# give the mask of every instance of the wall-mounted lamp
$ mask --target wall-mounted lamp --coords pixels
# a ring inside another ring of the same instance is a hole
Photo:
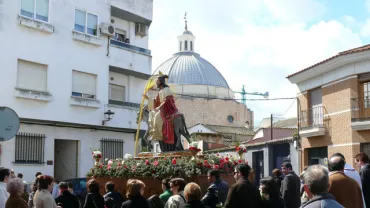
[[[104,113],[105,118],[102,122],[102,125],[105,125],[105,123],[111,120],[112,119],[113,119],[115,113],[109,110],[108,111]]]

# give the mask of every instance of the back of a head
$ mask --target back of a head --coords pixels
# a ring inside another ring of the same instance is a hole
[[[286,167],[285,168],[293,170],[292,164],[289,162],[284,162],[282,165],[282,167]]]
[[[236,168],[236,170],[240,172],[243,177],[246,178],[248,177],[251,170],[251,167],[247,164],[239,164]]]
[[[343,157],[338,156],[334,156],[329,159],[328,167],[330,172],[335,171],[343,171],[345,166],[345,162]]]
[[[355,159],[362,162],[366,164],[369,163],[369,157],[366,153],[362,152],[361,152],[355,156]]]
[[[219,170],[215,169],[213,169],[208,172],[208,173],[211,177],[215,177],[216,179],[220,179],[220,174]]]
[[[171,179],[167,178],[162,180],[162,184],[167,188],[165,189],[170,189],[170,184],[168,183],[172,180]]]
[[[280,177],[282,174],[280,169],[275,169],[272,171],[272,175],[275,177]]]
[[[141,181],[136,179],[131,179],[127,181],[126,191],[126,195],[129,199],[137,196],[141,195],[141,189],[144,188],[145,188],[145,184]]]
[[[263,187],[262,192],[270,195],[271,198],[276,199],[278,198],[280,193],[279,192],[276,182],[272,177],[265,177],[260,180],[260,183]]]
[[[202,196],[201,190],[198,184],[191,182],[185,186],[184,193],[185,197],[188,202],[195,201],[197,201],[201,199],[201,194]]]
[[[337,156],[338,156],[344,159],[345,161],[345,159],[344,155],[338,152],[336,153],[334,153],[331,157],[331,158]]]
[[[92,193],[96,193],[94,194],[100,193],[100,186],[97,180],[93,179],[90,179],[87,183],[87,187],[89,192]]]
[[[319,165],[312,165],[305,171],[304,178],[304,183],[308,188],[313,195],[317,195],[322,194],[327,192],[329,187],[329,175],[328,171],[325,166]]]
[[[154,195],[149,198],[148,199],[149,203],[151,204],[151,208],[164,208],[165,205],[164,204],[161,199],[160,199],[158,195]]]
[[[183,191],[186,185],[186,181],[182,178],[174,178],[170,180],[170,183],[174,184],[175,186],[179,186],[179,190],[177,191]]]
[[[60,182],[59,184],[59,188],[62,190],[67,190],[68,188],[68,183],[66,182]]]
[[[107,182],[105,185],[105,189],[109,192],[113,192],[115,189],[115,184],[111,181]]]
[[[17,177],[22,179],[23,178],[23,174],[22,173],[18,173],[17,176]]]
[[[9,178],[10,174],[10,169],[4,168],[5,167],[0,167],[0,182],[3,182],[6,176],[8,176]]]
[[[74,188],[74,184],[72,182],[68,182],[68,188],[73,189]]]

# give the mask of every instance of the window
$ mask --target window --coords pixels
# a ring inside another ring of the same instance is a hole
[[[126,38],[126,31],[119,29],[116,28],[115,35],[114,39],[118,41],[125,42]]]
[[[191,40],[190,43],[190,51],[193,51],[193,44]]]
[[[363,88],[364,96],[364,108],[366,109],[370,108],[370,98],[369,100],[370,92],[370,82],[365,82],[367,83],[363,83],[364,90]]]
[[[181,52],[182,48],[182,41],[180,41],[180,46],[179,47]]]
[[[73,70],[72,77],[72,96],[86,98],[92,99],[96,99],[96,75],[77,71]]]
[[[188,44],[187,43],[189,42],[185,41],[185,43],[184,50],[188,50]]]
[[[87,34],[95,36],[97,36],[98,22],[98,16],[81,10],[76,9],[75,12],[75,28],[74,26],[75,31],[81,32]]]
[[[20,14],[23,16],[38,20],[46,22],[50,21],[49,20],[49,0],[21,0],[21,9]]]
[[[18,60],[17,82],[17,88],[23,89],[32,90],[43,92],[47,92],[47,65],[44,65],[26,61],[24,60]]]
[[[106,158],[116,160],[114,159],[123,158],[124,156],[124,146],[123,148],[124,141],[119,139],[112,139],[104,138],[99,142],[101,143],[101,147],[102,157],[104,159]]]
[[[15,163],[18,164],[43,164],[44,162],[44,145],[46,136],[42,134],[22,133],[21,132],[16,135],[15,140]]]
[[[125,86],[116,85],[114,84],[110,84],[109,91],[109,104],[112,104],[123,105],[125,100]]]

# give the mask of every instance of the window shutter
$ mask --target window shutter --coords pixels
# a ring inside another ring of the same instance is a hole
[[[125,87],[123,86],[118,85],[110,84],[110,99],[113,100],[120,101],[124,102],[125,98]]]
[[[75,92],[92,95],[96,95],[96,75],[86,73],[73,70],[72,87],[72,91]]]
[[[48,91],[47,90],[47,65],[44,65],[26,61],[22,60],[18,60],[18,66],[17,83],[17,87],[19,88],[33,90],[44,92]]]

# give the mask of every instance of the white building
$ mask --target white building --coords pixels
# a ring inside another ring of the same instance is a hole
[[[16,173],[24,173],[26,181],[31,181],[37,171],[54,176],[60,180],[84,176],[93,165],[90,148],[100,148],[103,152],[103,158],[116,158],[134,152],[134,140],[137,126],[136,115],[146,81],[150,77],[152,59],[148,45],[148,30],[152,20],[153,8],[153,0],[118,1],[114,0],[99,1],[81,0],[68,1],[52,0],[14,0],[10,1],[0,1],[0,106],[6,106],[15,110],[21,119],[21,124],[18,135],[11,140],[1,143],[2,154],[0,158],[0,166],[13,168]],[[102,123],[108,110],[115,113],[112,120]],[[142,129],[147,129],[143,123]]]

